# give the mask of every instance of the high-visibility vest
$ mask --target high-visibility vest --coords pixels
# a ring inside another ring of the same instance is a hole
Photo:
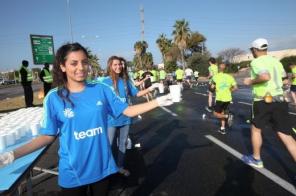
[[[160,80],[164,80],[166,77],[166,72],[164,70],[160,70],[159,72]]]
[[[43,80],[48,83],[52,83],[53,82],[53,78],[51,72],[46,69],[43,69],[45,74],[43,77]]]
[[[21,65],[20,71],[23,67],[27,73],[27,81],[29,82],[33,80],[32,73],[33,72],[26,67],[22,66]],[[20,77],[20,80],[23,80],[21,78],[23,77]]]

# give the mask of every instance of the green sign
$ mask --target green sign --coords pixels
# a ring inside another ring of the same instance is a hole
[[[42,64],[46,63],[53,64],[54,58],[54,49],[53,38],[52,36],[44,35],[30,35],[32,49],[33,59],[34,64],[39,65],[37,64]]]

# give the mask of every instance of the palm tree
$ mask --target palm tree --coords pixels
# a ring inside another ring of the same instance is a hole
[[[101,68],[99,62],[99,57],[97,55],[93,54],[91,50],[88,48],[87,47],[87,51],[89,55],[90,71],[89,75],[90,73],[92,77],[97,77],[99,71],[101,71]]]
[[[195,52],[203,53],[205,49],[204,48],[204,43],[206,40],[205,36],[201,34],[198,32],[191,32],[191,36],[189,40],[187,45],[187,49],[191,52],[191,55]]]
[[[136,55],[138,58],[139,63],[141,68],[143,68],[142,57],[148,47],[148,45],[146,41],[137,41],[134,45],[134,49],[136,53]]]
[[[153,64],[153,58],[152,53],[148,52],[146,53],[144,53],[143,56],[142,61],[143,59],[143,64],[144,64],[146,68],[151,69],[151,67]]]
[[[174,42],[178,47],[180,51],[181,55],[181,61],[183,66],[183,70],[185,70],[185,64],[184,57],[185,49],[187,48],[187,44],[191,34],[190,32],[189,23],[184,19],[182,20],[177,20],[174,26],[175,30],[174,28],[172,35],[174,36]]]
[[[172,41],[166,38],[165,34],[161,34],[157,40],[156,41],[157,44],[159,48],[162,55],[162,59],[165,64],[166,58],[166,54],[170,49],[172,46]]]

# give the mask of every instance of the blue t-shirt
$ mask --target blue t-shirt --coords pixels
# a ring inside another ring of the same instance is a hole
[[[51,90],[44,100],[44,117],[41,130],[42,135],[58,135],[60,143],[59,154],[59,185],[66,188],[70,188],[84,185],[96,182],[111,174],[116,173],[118,170],[112,155],[107,135],[107,126],[108,114],[112,115],[115,117],[119,116],[129,105],[122,101],[107,85],[99,83],[95,84],[87,83],[83,91],[76,93],[70,93],[69,97],[74,104],[73,108],[70,103],[62,100],[57,93],[57,89]]]
[[[126,86],[124,83],[124,81],[121,77],[120,79],[119,77],[117,86],[118,90],[118,95],[123,102],[128,103],[128,99],[129,95],[134,97],[138,93],[138,89],[132,84],[132,81],[128,81]],[[119,117],[115,118],[113,116],[109,115],[108,118],[108,127],[113,127],[126,125],[131,124],[131,118],[123,114],[122,113]],[[113,89],[114,93],[116,93],[114,88],[113,87],[113,82],[111,78],[109,77],[105,77],[104,80],[102,80],[103,83],[108,85]],[[129,94],[128,96],[126,89],[127,88]]]

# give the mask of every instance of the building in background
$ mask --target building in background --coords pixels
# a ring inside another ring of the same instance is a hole
[[[296,49],[285,49],[287,50],[272,51],[268,51],[267,54],[272,56],[280,60],[281,59],[285,57],[294,56],[296,56]],[[250,61],[254,59],[253,55],[250,53],[246,53],[248,54],[238,55],[233,58],[233,62],[235,63],[239,63],[245,61]]]

